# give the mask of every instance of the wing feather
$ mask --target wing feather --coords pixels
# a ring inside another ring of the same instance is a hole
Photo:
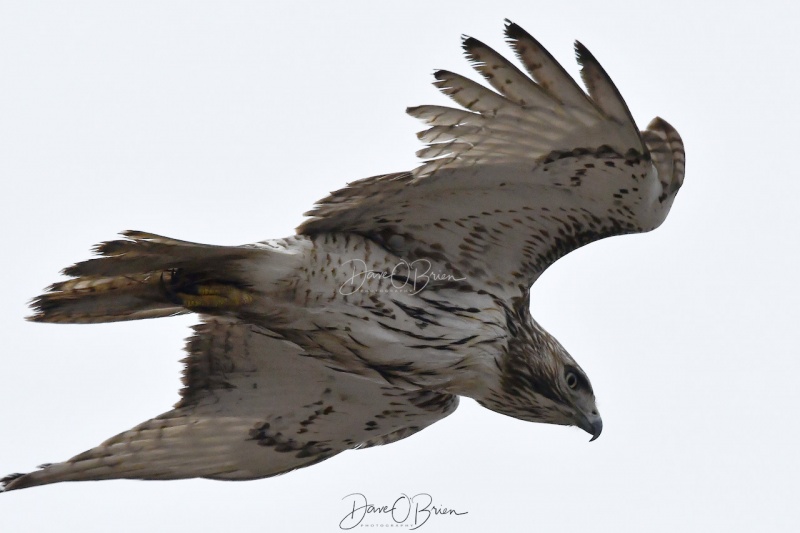
[[[550,106],[549,97],[545,91],[500,54],[477,39],[470,37],[464,37],[462,45],[466,56],[472,65],[488,82],[491,86],[507,99],[520,106],[533,107],[546,107]]]
[[[5,491],[58,482],[125,478],[132,479],[180,479],[198,477],[232,480],[263,478],[314,464],[346,450],[393,442],[417,432],[452,412],[459,402],[456,396],[425,391],[409,392],[365,378],[328,369],[320,359],[305,356],[299,347],[270,331],[227,319],[207,319],[195,328],[195,334],[188,342],[182,397],[174,409],[107,440],[98,446],[61,463],[49,464],[34,472],[4,478]]]
[[[494,114],[508,106],[509,102],[499,95],[470,79],[446,70],[439,70],[434,73],[435,80],[434,85],[443,93],[468,110],[489,115]]]
[[[538,85],[553,98],[569,106],[590,112],[594,110],[594,106],[592,102],[563,68],[542,45],[527,32],[518,25],[506,19],[505,34],[509,43],[517,57]]]
[[[577,60],[581,67],[581,76],[594,103],[608,118],[620,123],[631,127],[631,133],[636,134],[635,122],[624,100],[612,80],[593,55],[581,42],[575,41],[575,49]]]
[[[436,71],[436,86],[465,109],[428,105],[409,108],[408,112],[430,126],[417,136],[428,145],[416,153],[425,161],[413,171],[361,180],[319,202],[307,215],[313,217],[298,228],[299,233],[352,232],[370,237],[408,260],[430,259],[436,272],[465,273],[471,287],[509,292],[509,298],[527,290],[550,264],[578,247],[609,236],[648,231],[662,223],[683,180],[685,158],[681,138],[669,124],[658,118],[640,134],[620,93],[593,55],[580,43],[575,45],[587,94],[536,40],[515,24],[507,21],[506,38],[530,77],[480,41],[467,37],[463,42],[467,58],[494,90],[448,71]],[[391,247],[393,234],[416,245],[402,250]]]

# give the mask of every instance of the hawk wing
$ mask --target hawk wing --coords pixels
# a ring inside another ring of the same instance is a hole
[[[269,331],[228,319],[206,318],[189,341],[181,399],[174,409],[118,435],[98,446],[62,463],[49,464],[34,472],[9,476],[2,480],[6,491],[64,481],[128,478],[143,479],[176,479],[198,477],[229,480],[255,479],[279,474],[324,460],[344,450],[394,442],[419,431],[454,411],[458,402],[457,396],[424,391],[409,392],[353,375],[330,370],[318,359],[304,356],[298,346]]]
[[[432,126],[418,135],[428,146],[417,153],[425,162],[412,172],[385,175],[358,181],[320,201],[307,215],[312,217],[297,229],[299,233],[354,232],[370,237],[404,258],[435,260],[435,267],[467,279],[474,287],[492,290],[519,289],[524,293],[550,264],[578,247],[609,236],[653,230],[665,219],[684,174],[684,149],[678,133],[660,117],[653,120],[645,131],[639,132],[622,97],[604,70],[586,48],[576,42],[577,57],[588,96],[537,41],[515,24],[507,21],[506,39],[529,74],[525,74],[485,44],[467,37],[462,44],[475,69],[484,76],[494,91],[449,71],[437,71],[435,85],[464,109],[427,105],[408,109],[409,113]]]

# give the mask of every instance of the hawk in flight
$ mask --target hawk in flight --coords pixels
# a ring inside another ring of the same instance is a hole
[[[414,434],[454,411],[462,394],[497,412],[531,422],[578,426],[597,439],[603,427],[589,379],[565,349],[532,318],[529,309],[529,288],[553,262],[576,248],[606,237],[652,230],[663,222],[683,181],[685,157],[681,138],[669,124],[658,117],[640,132],[618,90],[592,54],[580,42],[575,46],[585,93],[544,48],[518,25],[507,21],[505,36],[524,71],[474,37],[463,40],[466,57],[491,88],[449,71],[436,71],[435,84],[456,106],[423,105],[407,111],[429,125],[418,137],[427,145],[418,152],[423,164],[413,170],[359,180],[319,201],[293,236],[241,246],[208,246],[132,230],[95,248],[98,256],[63,270],[68,280],[56,283],[32,302],[34,322],[97,323],[198,313],[200,322],[188,342],[181,398],[174,408],[64,462],[44,465],[31,473],[10,475],[1,480],[5,491],[59,482],[124,478],[153,479],[205,478],[239,481],[266,477],[318,463],[342,451],[390,443]]]

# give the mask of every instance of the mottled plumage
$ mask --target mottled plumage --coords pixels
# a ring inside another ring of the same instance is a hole
[[[68,280],[55,284],[32,302],[34,322],[93,323],[198,313],[202,319],[188,345],[182,398],[173,409],[67,461],[3,479],[5,491],[63,481],[123,478],[168,479],[199,477],[232,480],[262,478],[313,464],[345,450],[390,443],[415,433],[453,412],[462,394],[495,411],[528,421],[578,426],[598,438],[602,425],[589,379],[563,347],[534,321],[529,312],[529,288],[547,267],[571,250],[604,237],[652,230],[664,220],[684,177],[684,151],[678,132],[658,117],[639,133],[624,100],[597,61],[580,43],[575,46],[588,96],[542,46],[517,25],[508,22],[505,35],[526,73],[473,37],[462,42],[468,58],[492,89],[448,71],[435,72],[435,85],[461,107],[425,105],[407,111],[430,126],[418,136],[428,145],[417,154],[425,161],[415,170],[356,181],[319,202],[295,236],[236,247],[203,245],[141,232],[125,232],[124,238],[97,246],[99,256],[65,269]]]

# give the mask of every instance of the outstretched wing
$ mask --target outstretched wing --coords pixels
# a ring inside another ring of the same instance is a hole
[[[47,465],[32,473],[8,476],[3,481],[5,491],[58,482],[124,478],[147,479],[176,479],[198,477],[231,480],[255,479],[275,475],[322,461],[344,450],[394,442],[420,430],[449,414],[457,407],[457,396],[424,391],[408,392],[361,377],[328,369],[319,359],[304,356],[298,346],[267,330],[225,319],[207,319],[196,328],[196,335],[189,340],[182,397],[173,410],[137,426],[65,462]]]
[[[307,234],[326,232],[354,232],[373,238],[404,258],[434,260],[435,267],[467,279],[476,288],[524,293],[550,264],[578,247],[609,236],[653,230],[664,220],[684,177],[684,152],[680,137],[670,125],[658,117],[640,134],[620,93],[597,61],[579,42],[575,46],[588,96],[537,41],[515,24],[507,22],[506,38],[527,71],[527,75],[492,49],[471,37],[463,42],[467,57],[495,91],[454,73],[437,70],[435,86],[465,109],[428,105],[408,109],[409,113],[432,126],[418,136],[429,145],[417,154],[426,161],[412,172],[379,176],[358,181],[320,201],[297,232]]]

